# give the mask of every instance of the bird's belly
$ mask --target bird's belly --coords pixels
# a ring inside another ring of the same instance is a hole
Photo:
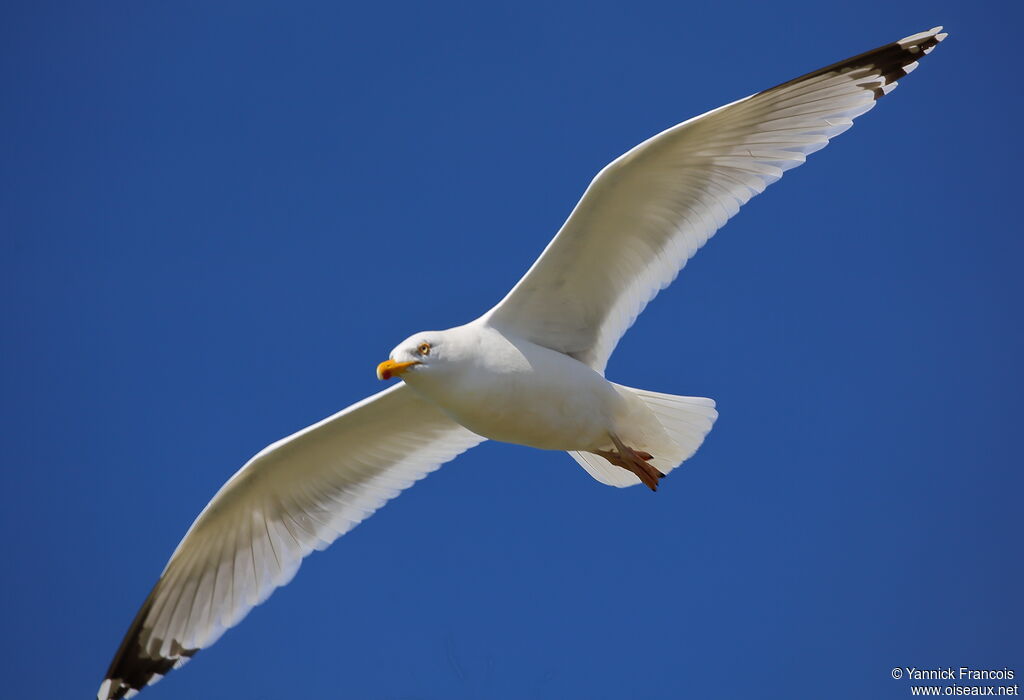
[[[547,349],[534,346],[521,355],[521,361],[513,361],[507,356],[492,365],[480,364],[464,375],[436,383],[408,382],[464,427],[486,438],[550,450],[587,450],[600,449],[610,445],[608,434],[623,411],[624,399],[604,377],[574,359]]]
[[[607,433],[611,424],[606,398],[591,392],[581,392],[576,388],[565,393],[522,391],[498,391],[489,398],[485,392],[475,397],[440,405],[458,422],[473,432],[493,440],[525,445],[541,449],[562,450],[594,449],[608,442]]]

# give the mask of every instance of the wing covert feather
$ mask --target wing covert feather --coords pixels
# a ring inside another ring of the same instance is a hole
[[[688,259],[750,199],[846,129],[918,65],[916,61],[945,38],[940,26],[826,67],[676,125],[633,148],[600,171],[553,240],[509,294],[483,317],[488,323],[570,355],[603,372],[616,343],[656,293],[670,284]]]
[[[227,481],[190,527],[137,615],[116,654],[97,697],[101,700],[128,697],[184,663],[200,649],[209,646],[277,588],[291,581],[305,556],[315,549],[323,549],[409,485],[484,439],[459,425],[401,383],[364,400],[261,451]]]

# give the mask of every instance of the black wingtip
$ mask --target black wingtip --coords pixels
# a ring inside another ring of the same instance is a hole
[[[155,595],[160,585],[159,582],[151,592],[135,617],[114,657],[97,694],[98,700],[120,700],[131,697],[147,686],[155,682],[172,670],[180,666],[197,653],[199,649],[186,649],[172,641],[169,657],[155,655],[142,647],[141,634],[144,623],[152,607]],[[158,648],[163,645],[157,640],[151,640],[150,646]]]
[[[876,100],[888,93],[895,87],[896,81],[913,71],[917,66],[917,61],[932,50],[947,37],[947,33],[942,32],[943,26],[937,26],[927,31],[909,36],[900,40],[843,60],[773,87],[763,92],[778,90],[800,82],[826,74],[840,74],[862,69],[873,69],[870,80],[862,85],[866,89],[871,89]]]

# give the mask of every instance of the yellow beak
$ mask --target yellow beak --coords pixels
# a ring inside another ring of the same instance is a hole
[[[393,377],[399,377],[410,367],[421,363],[417,361],[403,362],[397,362],[390,359],[377,365],[377,377],[381,380],[387,380]]]

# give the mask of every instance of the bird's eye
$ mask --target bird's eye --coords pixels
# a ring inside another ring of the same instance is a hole
[[[417,348],[418,355],[425,356],[430,355],[431,345],[425,342],[420,344]]]

